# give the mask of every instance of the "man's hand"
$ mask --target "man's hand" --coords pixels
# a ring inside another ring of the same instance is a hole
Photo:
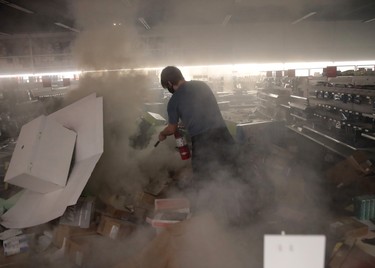
[[[172,124],[168,124],[159,134],[159,141],[161,141],[165,140],[167,136],[172,135],[176,132],[177,128],[177,125]]]
[[[159,141],[161,141],[165,140],[167,136],[165,135],[161,132],[159,134]]]

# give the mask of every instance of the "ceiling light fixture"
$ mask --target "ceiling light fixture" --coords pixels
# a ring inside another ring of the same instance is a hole
[[[66,25],[62,23],[57,22],[53,23],[58,26],[72,31],[75,32],[79,33],[80,31],[72,27]]]
[[[139,17],[138,19],[147,30],[150,30],[151,28],[143,17]]]
[[[223,26],[226,26],[231,18],[233,16],[229,14],[224,18],[224,19],[222,23]]]
[[[369,23],[375,21],[375,18],[374,18],[367,20],[363,21],[363,23]]]
[[[312,12],[308,14],[299,19],[296,20],[292,22],[292,24],[296,24],[312,16],[317,14],[317,12]]]
[[[0,0],[0,3],[8,6],[23,12],[30,14],[34,14],[35,12],[28,9],[15,4],[4,0]]]

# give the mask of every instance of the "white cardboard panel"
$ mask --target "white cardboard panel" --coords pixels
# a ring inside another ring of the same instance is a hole
[[[65,211],[67,206],[69,206],[68,202],[72,200],[79,191],[77,200],[88,180],[100,156],[101,155],[85,160],[83,160],[75,166],[74,171],[75,175],[69,180],[67,185],[64,189],[45,194],[36,193],[28,190],[23,194],[15,205],[7,212],[3,215],[1,224],[7,228],[25,228],[45,223],[56,218],[61,216]],[[75,192],[71,190],[75,188]]]
[[[43,131],[37,151],[33,161],[32,174],[37,177],[43,178],[44,174],[49,174],[48,181],[60,186],[65,187],[69,173],[71,163],[77,135],[74,131],[68,129],[62,126],[54,120],[47,117],[46,123]]]
[[[101,97],[97,98],[93,94],[78,101],[51,115],[51,119],[55,120],[66,127],[72,129],[77,133],[76,156],[74,164],[65,188],[45,194],[36,193],[31,191],[26,191],[12,208],[3,215],[1,224],[8,228],[24,228],[33,226],[44,223],[61,216],[64,212],[67,206],[74,205],[77,201],[103,151],[103,101]]]
[[[90,157],[100,152],[101,154],[103,151],[103,110],[102,97],[96,98],[94,93],[52,114],[48,116],[69,129],[73,130],[77,133],[77,137],[75,157],[76,161]]]
[[[324,235],[264,235],[264,268],[278,268],[282,267],[295,268],[324,268],[325,258],[325,242],[326,240]]]
[[[65,187],[68,176],[70,166],[76,138],[76,133],[64,127],[55,121],[44,116],[40,116],[22,127],[5,179],[6,182],[22,187],[26,189],[42,193],[54,191]]]
[[[17,142],[6,174],[4,180],[7,181],[27,171],[34,152],[34,146],[37,139],[38,133],[42,126],[46,116],[41,116],[27,123],[23,126],[18,139],[21,142]]]

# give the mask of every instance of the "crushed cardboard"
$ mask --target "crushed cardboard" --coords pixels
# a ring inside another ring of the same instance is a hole
[[[74,161],[66,186],[62,189],[45,194],[38,193],[28,190],[23,193],[16,204],[1,217],[1,225],[10,228],[24,228],[41,224],[52,220],[62,215],[67,207],[76,203],[103,152],[103,101],[102,97],[97,98],[95,93],[84,98],[48,116],[48,118],[54,120],[65,127],[74,131],[77,133],[76,148],[75,146]]]
[[[371,161],[365,153],[361,151],[355,151],[352,155],[343,160],[339,162],[328,170],[326,174],[327,178],[334,184],[342,186],[349,185],[374,172],[374,168]]]

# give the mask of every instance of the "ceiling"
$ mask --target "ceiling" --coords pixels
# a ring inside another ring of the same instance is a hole
[[[111,0],[105,1],[95,0],[0,0],[0,35],[7,35],[82,31],[88,28],[88,23],[99,22],[110,27],[114,22],[134,26],[141,31],[149,26],[151,32],[153,27],[171,24],[184,25],[220,25],[268,22],[300,23],[304,16],[305,20],[318,21],[365,21],[375,18],[375,0],[369,0],[239,0]],[[92,15],[91,21],[81,17],[88,17]],[[140,18],[144,19],[143,23]]]

